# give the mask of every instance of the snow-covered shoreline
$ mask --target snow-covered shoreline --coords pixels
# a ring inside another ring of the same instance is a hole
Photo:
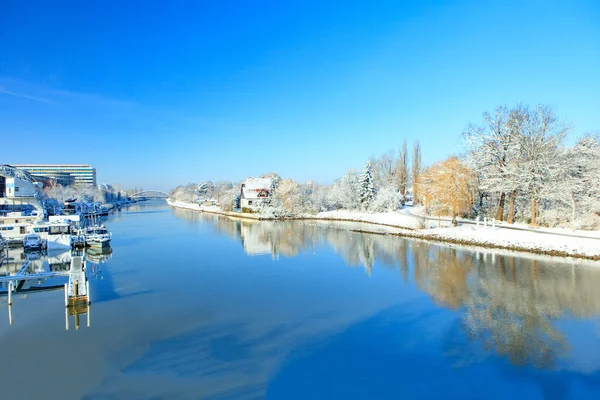
[[[358,222],[392,228],[385,233],[399,236],[454,244],[521,251],[547,255],[595,260],[600,260],[600,239],[594,238],[599,232],[570,232],[567,237],[563,230],[544,229],[543,231],[519,230],[479,225],[479,226],[463,224],[457,227],[444,227],[429,229],[422,229],[425,221],[419,216],[403,210],[395,212],[377,213],[368,213],[340,210],[334,211],[322,212],[318,214],[290,218],[286,220],[313,220],[351,222]],[[169,206],[231,217],[258,220],[272,220],[276,219],[247,213],[228,212],[222,211],[218,206],[202,206],[195,204],[167,200]],[[365,224],[364,233],[381,233],[375,229],[371,230]]]

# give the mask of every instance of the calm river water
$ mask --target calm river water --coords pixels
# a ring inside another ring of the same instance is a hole
[[[358,233],[360,225],[306,222],[244,222],[169,208],[165,203],[134,205],[106,219],[113,236],[112,253],[90,256],[92,302],[89,328],[82,314],[78,330],[73,316],[66,331],[62,290],[30,292],[14,295],[10,326],[4,285],[0,306],[0,399],[535,399],[600,399],[600,265],[594,263],[471,248],[451,247],[384,235]],[[39,268],[61,269],[68,265],[68,254],[38,259]],[[15,255],[0,268],[13,270],[23,256]],[[41,286],[65,283],[57,280]]]

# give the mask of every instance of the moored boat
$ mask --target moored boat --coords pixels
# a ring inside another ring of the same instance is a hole
[[[50,223],[40,224],[33,226],[33,231],[46,239],[48,250],[63,249],[71,249],[73,241],[72,236],[72,229],[70,224],[65,222],[56,222],[54,223]]]
[[[87,246],[96,247],[100,247],[109,246],[112,238],[111,234],[104,225],[95,225],[88,228],[85,233],[85,241]]]

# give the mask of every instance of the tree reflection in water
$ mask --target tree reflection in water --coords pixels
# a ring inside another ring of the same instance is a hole
[[[247,254],[269,254],[274,258],[295,255],[304,250],[314,249],[321,245],[329,245],[351,266],[362,266],[369,276],[376,263],[391,269],[398,268],[402,281],[409,282],[412,274],[413,283],[439,305],[462,312],[463,325],[470,340],[480,342],[484,348],[510,360],[513,364],[552,369],[559,358],[570,351],[566,336],[557,327],[556,321],[565,314],[581,318],[590,318],[600,314],[600,270],[583,262],[524,254],[441,245],[387,235],[357,233],[366,227],[360,224],[305,221],[286,221],[282,222],[241,220],[180,210],[174,210],[178,216],[191,220],[201,220],[218,232],[240,240]]]

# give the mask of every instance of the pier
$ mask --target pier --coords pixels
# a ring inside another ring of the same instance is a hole
[[[68,270],[56,271],[50,271],[30,272],[31,261],[25,261],[18,271],[11,275],[0,276],[0,287],[6,286],[6,294],[9,318],[9,324],[13,324],[12,310],[13,302],[14,295],[44,290],[64,290],[65,323],[66,330],[69,330],[69,317],[75,317],[75,327],[79,330],[80,322],[80,315],[87,314],[87,326],[90,327],[90,306],[91,304],[89,282],[87,275],[86,260],[84,252],[74,252],[71,254],[70,267]],[[23,289],[27,282],[41,282],[51,278],[64,278],[69,281],[61,285],[42,288],[35,288]]]

